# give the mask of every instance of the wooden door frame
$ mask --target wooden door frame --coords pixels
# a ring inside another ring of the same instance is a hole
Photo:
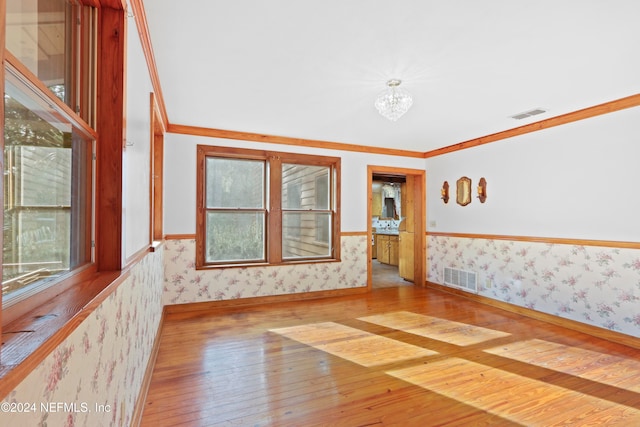
[[[367,234],[368,238],[367,251],[367,267],[368,265],[367,287],[369,291],[372,289],[372,252],[371,243],[373,234],[372,225],[372,186],[374,174],[391,174],[409,176],[413,176],[415,184],[414,191],[414,216],[415,220],[414,257],[414,284],[422,287],[426,287],[426,185],[426,170],[381,166],[367,165]]]

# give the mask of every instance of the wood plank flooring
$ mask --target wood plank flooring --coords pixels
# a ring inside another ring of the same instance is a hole
[[[167,315],[161,336],[160,348],[142,420],[142,426],[553,426],[640,426],[640,351],[438,291],[411,286],[378,288],[365,295]]]

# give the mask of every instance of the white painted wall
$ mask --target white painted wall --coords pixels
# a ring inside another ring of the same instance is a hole
[[[150,94],[153,90],[146,62],[136,28],[134,19],[130,19],[128,28],[126,92],[126,140],[129,145],[124,149],[123,158],[123,253],[125,258],[134,254],[149,244],[150,240],[149,229],[150,196],[149,191],[150,179]]]
[[[471,233],[623,241],[640,241],[640,223],[637,219],[640,208],[638,189],[640,182],[640,106],[540,131],[437,157],[426,159],[427,181],[427,210],[428,232]],[[455,203],[455,183],[463,175],[472,179],[473,202],[465,208]],[[482,205],[477,198],[476,186],[481,177],[486,177],[488,200]],[[440,198],[440,188],[446,179],[451,187],[451,200],[445,205]]]
[[[424,170],[424,159],[331,150],[300,146],[260,143],[174,134],[167,134],[165,138],[164,203],[164,234],[195,234],[196,180],[196,145],[202,144],[278,151],[341,157],[341,207],[342,211],[341,224],[341,232],[363,232],[367,230],[367,190],[367,165],[392,166]]]

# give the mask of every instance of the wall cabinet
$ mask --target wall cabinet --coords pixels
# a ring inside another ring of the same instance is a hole
[[[397,266],[399,262],[398,236],[394,235],[386,235],[378,234],[376,243],[377,247],[377,258],[379,262],[383,263]]]

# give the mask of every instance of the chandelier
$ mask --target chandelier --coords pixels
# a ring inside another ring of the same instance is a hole
[[[412,97],[407,91],[398,87],[401,83],[401,80],[396,79],[392,79],[387,82],[388,89],[380,94],[376,99],[374,104],[379,113],[383,116],[392,121],[395,121],[407,112],[412,105]]]

